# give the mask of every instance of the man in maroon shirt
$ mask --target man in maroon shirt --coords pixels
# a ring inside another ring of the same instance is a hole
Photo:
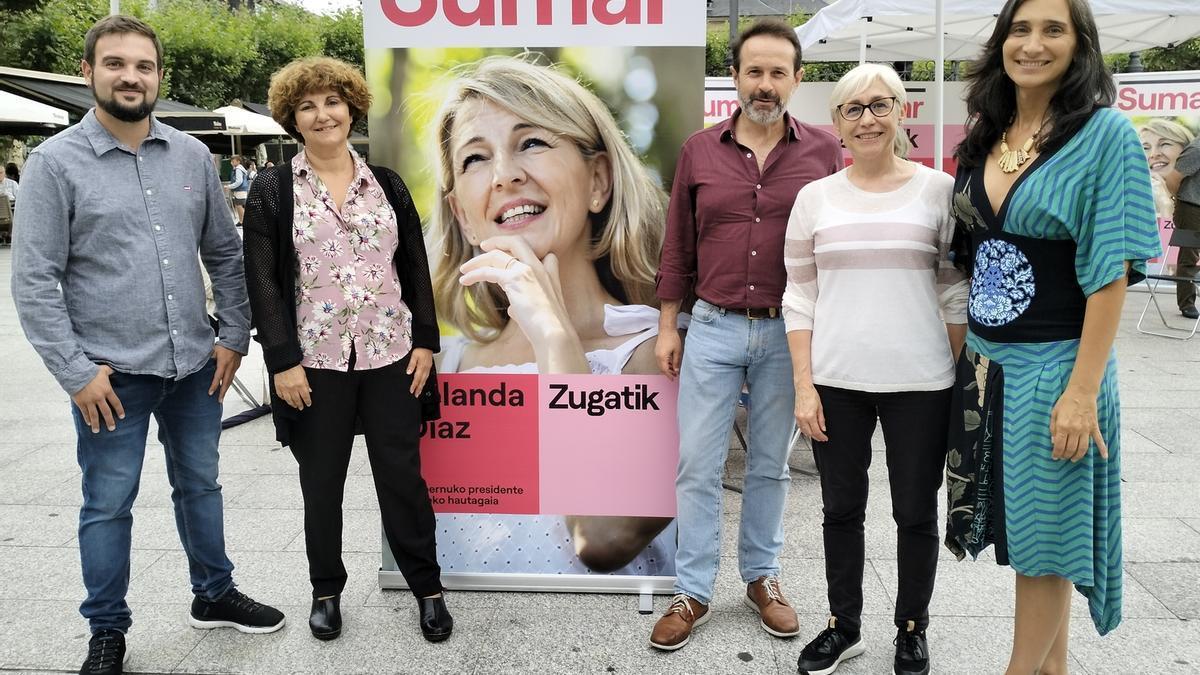
[[[832,136],[787,115],[786,105],[802,78],[800,45],[792,28],[779,20],[758,21],[734,41],[732,72],[741,108],[728,120],[693,135],[682,148],[672,190],[657,288],[662,307],[656,353],[662,373],[679,380],[680,457],[676,485],[678,516],[675,598],[651,633],[650,644],[671,651],[686,645],[693,629],[707,620],[719,561],[722,490],[721,480],[736,403],[744,383],[751,392],[749,438],[738,548],[741,578],[748,584],[745,603],[760,614],[762,629],[781,638],[799,634],[797,615],[780,592],[778,555],[782,546],[782,515],[790,476],[786,460],[793,421],[794,393],[790,359],[780,307],[786,280],[783,258],[787,220],[797,193],[806,184],[842,168],[840,144]],[[676,323],[682,302],[692,292],[696,297],[685,353]]]

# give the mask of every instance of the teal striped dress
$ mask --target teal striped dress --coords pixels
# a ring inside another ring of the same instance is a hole
[[[1141,144],[1129,120],[1113,109],[1100,108],[1070,141],[1028,169],[1013,188],[999,214],[993,215],[984,192],[981,205],[1002,230],[999,237],[975,242],[968,348],[1002,368],[1001,493],[993,486],[992,497],[1003,499],[1004,533],[1008,562],[1017,572],[1029,576],[1057,575],[1069,579],[1087,599],[1096,630],[1105,635],[1121,620],[1122,568],[1120,485],[1120,413],[1115,355],[1110,356],[1098,399],[1099,424],[1110,454],[1107,461],[1099,456],[1094,443],[1080,462],[1053,461],[1049,425],[1051,411],[1069,381],[1080,339],[1037,340],[1042,323],[1022,312],[1052,321],[1056,306],[1038,297],[1059,294],[1061,289],[1045,282],[1065,273],[1075,299],[1074,309],[1081,313],[1088,296],[1125,275],[1124,263],[1131,263],[1130,283],[1144,277],[1147,260],[1160,252],[1149,174]],[[1058,271],[1031,264],[1019,249],[1039,248],[1036,239],[1048,246],[1069,247]],[[980,207],[982,173],[975,183],[977,195],[971,202]],[[1074,336],[1081,334],[1081,315]]]

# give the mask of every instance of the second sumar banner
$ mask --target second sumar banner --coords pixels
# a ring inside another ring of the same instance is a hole
[[[666,199],[680,146],[702,123],[705,5],[691,0],[471,0],[368,0],[364,5],[367,76],[372,90],[370,161],[399,171],[427,228],[427,245],[443,336],[437,360],[443,417],[423,426],[422,468],[437,515],[437,546],[444,584],[450,589],[669,592],[674,574],[674,477],[677,458],[676,385],[659,374],[652,354],[659,321],[652,287],[664,225]],[[405,586],[385,546],[381,586]]]

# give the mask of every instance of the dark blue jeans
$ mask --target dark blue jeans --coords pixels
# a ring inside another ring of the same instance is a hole
[[[150,417],[154,416],[165,451],[167,476],[171,485],[177,529],[188,560],[193,593],[214,601],[231,588],[233,566],[224,552],[223,507],[218,474],[218,446],[223,406],[207,392],[215,372],[215,360],[210,360],[200,371],[177,381],[153,376],[115,373],[109,378],[126,414],[111,433],[101,424],[100,433],[92,433],[76,406],[72,407],[78,439],[77,456],[82,472],[83,505],[80,512],[79,537],[80,556],[87,597],[79,609],[94,632],[103,629],[129,630],[132,614],[125,598],[129,585],[132,517],[131,509],[138,492]]]

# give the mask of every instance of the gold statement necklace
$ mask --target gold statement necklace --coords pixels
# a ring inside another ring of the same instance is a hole
[[[1018,170],[1030,157],[1030,153],[1040,133],[1040,127],[1021,147],[1015,150],[1009,148],[1007,141],[1007,131],[1002,132],[1000,148],[1001,153],[997,163],[1003,173],[1012,173]]]

